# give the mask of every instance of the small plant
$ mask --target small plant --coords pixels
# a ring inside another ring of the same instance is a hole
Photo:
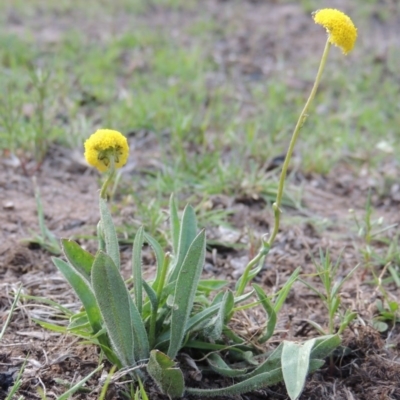
[[[61,255],[61,249],[59,241],[56,237],[47,227],[45,221],[45,217],[39,189],[37,185],[36,177],[32,177],[35,195],[36,205],[38,217],[38,222],[40,234],[32,233],[32,237],[25,239],[24,242],[37,244],[38,245],[49,252],[54,255]]]
[[[14,311],[18,303],[19,299],[21,295],[22,286],[20,286],[14,298],[14,300],[12,304],[11,305],[7,318],[4,323],[0,332],[0,343],[10,322]]]
[[[393,282],[400,287],[400,280],[398,271],[398,267],[400,263],[400,252],[398,242],[398,234],[391,238],[386,237],[382,235],[397,227],[398,223],[385,226],[383,217],[376,220],[372,219],[373,210],[371,202],[371,193],[368,194],[364,217],[361,221],[355,214],[354,210],[350,210],[358,230],[358,235],[363,241],[362,246],[359,251],[362,255],[362,261],[364,268],[363,279],[367,271],[371,272],[373,279],[370,283],[377,286],[375,290],[380,292],[382,296],[382,300],[378,299],[376,303],[378,314],[373,320],[373,324],[376,329],[381,332],[386,331],[389,327],[387,322],[394,324],[400,320],[399,303],[396,298],[390,298],[389,294],[384,285]],[[383,278],[388,271],[391,277]],[[382,269],[378,276],[378,267]],[[387,251],[382,250],[382,244]]]
[[[63,239],[62,246],[66,261],[59,257],[52,260],[73,288],[84,306],[84,311],[71,315],[68,330],[99,345],[107,358],[119,368],[126,369],[139,386],[134,398],[146,397],[141,381],[151,377],[162,392],[172,398],[179,398],[185,393],[202,397],[221,395],[235,395],[284,381],[291,399],[297,399],[302,391],[307,374],[322,366],[326,357],[340,344],[339,334],[325,335],[299,343],[284,341],[270,354],[260,350],[259,344],[268,341],[274,333],[279,312],[294,282],[298,279],[299,269],[295,270],[279,292],[268,297],[259,285],[254,285],[248,290],[253,278],[258,274],[279,230],[284,185],[291,156],[309,106],[316,92],[331,44],[341,47],[345,54],[352,50],[358,32],[349,17],[337,10],[325,9],[314,13],[314,21],[328,30],[328,39],[314,86],[295,128],[283,166],[275,202],[273,206],[275,221],[273,230],[268,239],[263,239],[260,251],[248,264],[243,275],[236,284],[234,290],[230,290],[225,281],[201,279],[206,253],[206,236],[204,230],[198,230],[195,212],[190,205],[186,206],[180,219],[175,199],[172,195],[169,207],[171,251],[165,253],[160,244],[141,227],[136,234],[132,251],[132,272],[127,282],[122,278],[118,238],[107,203],[107,189],[117,170],[126,163],[129,152],[127,140],[120,132],[107,129],[98,130],[85,143],[85,155],[87,162],[106,174],[99,198],[100,220],[97,228],[98,248],[96,255],[89,254],[74,241]],[[182,349],[199,353],[210,369],[218,374],[236,380],[231,386],[218,389],[186,388],[182,371],[177,359]],[[234,314],[260,305],[266,310],[267,320],[260,334],[251,340],[236,332],[231,322]],[[154,252],[157,265],[155,278],[148,280],[143,279],[142,262],[142,248],[145,242]],[[331,306],[330,319],[337,310],[337,288],[333,287],[328,262],[320,274],[330,295],[327,301]],[[348,315],[345,320],[349,323],[351,319]]]
[[[53,122],[49,123],[50,119],[48,115],[50,111],[51,95],[50,84],[51,74],[29,66],[29,97],[27,97],[16,90],[20,82],[21,78],[18,74],[18,84],[12,81],[7,84],[4,95],[0,101],[0,126],[2,129],[0,136],[1,147],[4,147],[18,158],[21,168],[26,175],[32,175],[40,169],[52,139],[59,130],[58,126]],[[32,107],[32,111],[23,110],[28,102]]]
[[[301,281],[320,297],[327,309],[328,313],[328,334],[335,334],[335,317],[340,313],[339,309],[341,302],[340,291],[343,285],[352,275],[358,267],[359,265],[355,266],[342,280],[338,276],[338,268],[340,264],[340,257],[333,266],[332,263],[329,252],[324,253],[320,249],[320,259],[319,263],[314,261],[315,268],[323,286],[323,291],[320,290],[315,286],[303,280]],[[356,313],[346,310],[344,314],[340,315],[340,320],[338,332],[340,335],[344,330],[357,315]],[[319,332],[322,334],[327,334],[326,330],[314,321],[307,321]]]

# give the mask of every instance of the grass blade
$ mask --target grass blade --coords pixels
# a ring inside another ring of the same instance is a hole
[[[95,374],[103,369],[103,364],[102,364],[75,385],[72,387],[66,392],[57,398],[57,400],[67,400],[77,391]]]
[[[20,285],[16,294],[15,295],[12,305],[11,305],[9,313],[5,322],[0,333],[0,342],[11,320],[12,316],[13,313],[21,295],[22,285]]]

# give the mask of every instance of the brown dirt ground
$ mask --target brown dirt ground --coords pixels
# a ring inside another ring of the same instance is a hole
[[[282,229],[258,279],[268,292],[275,291],[297,266],[301,266],[303,275],[315,272],[310,255],[317,255],[319,248],[330,249],[334,260],[342,250],[339,275],[343,276],[361,260],[358,247],[362,245],[348,211],[351,207],[361,217],[368,191],[371,187],[375,218],[383,217],[387,224],[400,223],[399,198],[395,185],[382,193],[380,182],[384,181],[388,170],[399,172],[391,163],[374,172],[354,169],[343,162],[327,176],[293,174],[293,184],[303,187],[303,210],[285,210]],[[375,286],[367,284],[371,276],[361,266],[341,291],[343,306],[358,312],[359,317],[344,334],[344,342],[352,351],[309,377],[301,399],[341,399],[345,400],[400,399],[400,330],[397,324],[381,334],[372,328],[371,323],[377,313],[375,301],[382,296]],[[33,182],[12,159],[4,156],[0,160],[0,318],[5,321],[16,287],[22,283],[24,295],[43,296],[78,310],[79,304],[72,291],[52,264],[50,254],[34,244],[20,242],[38,231]],[[0,345],[0,374],[19,369],[24,360],[28,360],[19,394],[28,399],[40,399],[36,387],[46,388],[47,398],[55,398],[66,390],[60,380],[76,382],[98,366],[98,353],[94,347],[81,344],[77,339],[41,329],[31,318],[48,318],[53,313],[47,307],[35,305],[35,301],[23,301],[19,305]],[[289,39],[279,51],[294,65],[297,58],[305,53],[292,51],[293,39],[302,50],[310,43],[303,43],[299,31],[310,29],[301,14],[297,5],[271,2],[222,2],[217,0],[205,2],[209,12],[223,24],[225,18],[234,18],[238,25],[237,33],[224,42],[223,48],[214,48],[221,62],[231,62],[235,78],[239,81],[249,72],[267,74],[276,51],[269,38],[283,20],[291,19]],[[97,202],[98,178],[94,172],[86,168],[81,155],[55,146],[49,153],[40,171],[35,174],[44,206],[47,227],[58,237],[81,237],[81,243],[94,250],[94,241],[84,237],[94,234],[98,216],[97,208],[87,206]],[[270,345],[285,339],[301,340],[315,334],[305,320],[310,319],[326,326],[326,313],[320,300],[298,282],[292,291],[280,315],[278,330]],[[214,196],[210,200],[211,207],[229,207],[233,212],[232,223],[235,229],[231,231],[213,229],[210,235],[217,238],[230,236],[248,243],[247,228],[251,228],[256,235],[264,233],[273,219],[262,201],[251,201]],[[217,248],[216,253],[207,255],[206,274],[233,280],[240,274],[251,252]],[[267,389],[228,399],[288,399],[282,384]],[[183,15],[155,8],[153,14],[146,17],[149,23],[174,26]],[[153,146],[134,144],[131,158],[136,159],[138,168],[159,150],[154,140]],[[88,383],[89,393],[75,395],[73,399],[97,399],[104,375],[99,374]],[[55,31],[68,27],[68,16],[55,26],[49,19],[44,25],[36,20],[38,40],[43,40],[45,29]],[[237,321],[245,329],[257,329],[261,323],[252,314],[247,321]],[[219,386],[225,383],[206,375],[201,382],[193,383],[204,387]],[[107,399],[120,399],[120,387],[115,383]],[[387,288],[392,299],[399,299],[399,289],[393,285]],[[150,399],[165,399],[154,388],[150,388]],[[195,13],[186,12],[184,20],[187,25],[196,18]],[[124,265],[128,267],[129,249],[122,250]],[[152,258],[149,254],[145,261],[151,271]],[[14,26],[10,18],[10,31],[22,29]],[[320,48],[323,44],[313,41],[310,45]],[[114,26],[130,26],[113,21]],[[128,204],[129,211],[134,211],[134,204]],[[126,218],[122,211],[116,219]],[[270,49],[267,57],[262,49]],[[333,6],[341,7],[338,0]],[[383,265],[376,272],[382,272]]]

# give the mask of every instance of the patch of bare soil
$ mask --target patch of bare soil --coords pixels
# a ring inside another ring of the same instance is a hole
[[[265,287],[267,292],[276,291],[298,265],[306,276],[315,272],[311,257],[318,255],[319,248],[330,249],[333,259],[342,253],[339,275],[343,276],[360,261],[356,249],[357,239],[356,232],[346,211],[351,207],[361,212],[366,196],[364,181],[349,173],[347,168],[339,167],[328,176],[298,177],[304,187],[304,211],[286,210],[282,230],[261,274],[256,280]],[[309,377],[302,399],[399,399],[400,393],[400,331],[397,325],[381,335],[370,326],[376,311],[375,302],[381,295],[375,288],[367,283],[370,278],[362,267],[347,283],[342,292],[343,306],[358,312],[359,318],[345,334],[346,354],[338,353],[320,370]],[[44,297],[78,310],[80,305],[72,291],[53,265],[49,253],[34,245],[21,243],[21,239],[30,237],[32,232],[39,232],[32,179],[23,175],[17,166],[7,165],[7,158],[0,173],[0,201],[4,211],[0,214],[1,234],[0,271],[1,287],[0,308],[4,322],[17,285],[22,283],[24,295]],[[36,387],[44,387],[50,399],[64,393],[68,381],[79,381],[97,366],[99,355],[95,347],[83,345],[75,338],[42,329],[34,322],[33,318],[46,319],[49,313],[34,301],[23,301],[19,306],[0,345],[0,378],[5,390],[26,358],[27,366],[19,393],[30,399],[40,398]],[[69,160],[66,152],[63,157],[48,157],[36,177],[44,206],[47,226],[59,237],[93,235],[98,218],[97,201],[98,182],[94,172],[73,160]],[[325,309],[319,298],[300,284],[296,283],[280,315],[277,333],[270,342],[270,348],[283,339],[298,340],[317,335],[305,320],[310,319],[326,327],[327,321]],[[238,234],[247,243],[245,227],[251,226],[255,233],[262,234],[272,222],[272,216],[263,203],[243,202],[243,198],[233,198],[225,202],[213,198],[215,206],[223,204],[233,210],[233,230],[213,229],[212,233],[216,239]],[[246,250],[217,248],[207,255],[206,274],[234,280],[239,276],[251,254]],[[228,399],[287,399],[283,385],[278,385],[267,389]],[[377,194],[373,199],[378,213],[388,218],[393,223],[400,222],[395,201],[383,203]],[[192,379],[189,366],[186,374],[190,386],[221,387],[230,383],[205,374],[200,382]],[[87,383],[88,393],[75,395],[75,399],[97,399],[104,377],[99,374]],[[236,323],[238,329],[247,329],[250,334],[260,328],[263,318],[251,314],[247,321],[238,319]],[[329,229],[318,229],[308,216],[329,222]],[[117,383],[110,392],[110,398],[120,399],[122,389]],[[152,399],[164,399],[153,386],[148,388]],[[286,221],[300,214],[305,221],[292,225]],[[127,269],[130,256],[128,249],[123,249],[123,258]],[[77,239],[93,250],[95,246],[93,240]],[[146,146],[132,150],[138,155],[150,147]],[[391,296],[398,298],[398,290],[392,287]],[[54,148],[53,153],[62,150]]]
[[[341,254],[339,276],[344,277],[360,260],[359,241],[354,223],[347,212],[351,208],[362,216],[368,190],[372,185],[374,218],[382,217],[391,224],[400,222],[398,194],[394,186],[388,189],[378,186],[385,178],[378,170],[367,176],[354,173],[344,164],[325,177],[296,175],[293,184],[300,184],[304,190],[303,208],[299,210],[285,210],[282,229],[261,273],[257,278],[267,292],[277,291],[296,267],[300,266],[304,275],[318,285],[312,258],[318,256],[319,248],[330,250],[333,260]],[[398,325],[389,326],[389,330],[381,334],[370,326],[377,313],[375,302],[382,296],[375,286],[369,284],[370,274],[361,266],[344,287],[341,294],[343,307],[356,311],[359,317],[344,334],[346,352],[336,352],[323,368],[309,377],[301,399],[347,400],[400,399],[400,329]],[[33,182],[12,159],[1,157],[0,164],[0,319],[4,322],[17,287],[22,284],[24,295],[44,297],[77,310],[81,306],[72,291],[51,262],[51,255],[36,245],[22,241],[39,232]],[[34,322],[34,318],[45,320],[53,311],[33,300],[24,300],[19,305],[0,345],[0,398],[4,398],[8,387],[25,360],[27,364],[19,394],[28,399],[41,399],[38,389],[42,388],[49,398],[55,398],[65,392],[68,382],[78,382],[98,365],[99,355],[95,347],[81,344],[78,339],[42,329]],[[300,33],[309,28],[302,17],[295,17],[299,9],[297,5],[282,5],[271,2],[245,2],[240,7],[234,2],[208,1],[207,6],[223,24],[224,18],[235,18],[239,25],[238,33],[216,43],[215,54],[224,65],[231,62],[238,83],[247,74],[265,74],[276,63],[277,52],[282,52],[282,57],[295,63],[295,57],[305,53],[292,51],[293,40],[302,41]],[[40,189],[47,227],[58,237],[73,237],[93,251],[96,242],[87,238],[94,234],[98,216],[97,202],[98,180],[95,172],[86,168],[80,155],[54,147],[36,176],[37,185]],[[213,228],[209,234],[213,238],[246,243],[246,250],[218,247],[207,255],[206,274],[236,280],[257,248],[249,244],[248,227],[258,236],[266,232],[272,224],[272,215],[261,200],[215,196],[210,199],[210,207],[231,209],[233,229]],[[300,340],[317,335],[305,320],[310,319],[326,327],[327,314],[321,300],[303,285],[296,283],[280,315],[277,332],[269,344],[271,348],[283,339]],[[138,169],[160,152],[157,142],[132,138],[132,156]],[[224,399],[288,399],[284,386],[278,385],[253,393]],[[74,399],[97,399],[105,376],[97,373],[86,385],[88,392],[74,395]],[[190,386],[219,387],[232,383],[205,374],[199,382],[192,378],[189,366],[186,372]],[[279,25],[290,20],[290,38],[278,49],[265,41],[279,33]],[[236,322],[239,329],[257,330],[263,321],[253,315]],[[157,24],[175,20],[178,16],[169,14],[162,20],[162,10],[155,9],[154,15],[145,17]],[[122,387],[117,383],[110,388],[108,399],[122,399]],[[155,387],[149,387],[150,398],[164,400]],[[399,299],[399,289],[394,286],[388,288],[391,299]],[[123,249],[124,264],[128,269],[129,249]],[[128,166],[124,173],[126,179],[135,172]],[[184,16],[186,24],[196,17],[190,13]],[[297,45],[304,49],[308,46],[308,42]],[[146,261],[151,269],[152,260],[150,256]],[[127,204],[134,212],[135,204]]]

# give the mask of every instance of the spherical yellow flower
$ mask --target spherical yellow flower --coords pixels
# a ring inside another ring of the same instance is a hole
[[[86,161],[91,165],[95,167],[101,172],[105,172],[110,166],[113,160],[116,168],[120,168],[127,163],[129,152],[129,146],[126,137],[117,131],[108,129],[99,129],[87,139],[84,144]]]
[[[312,14],[315,22],[316,23],[322,25],[327,31],[329,38],[329,42],[341,48],[343,53],[346,54],[350,52],[353,48],[357,37],[357,30],[352,21],[346,14],[336,9],[321,9]]]

